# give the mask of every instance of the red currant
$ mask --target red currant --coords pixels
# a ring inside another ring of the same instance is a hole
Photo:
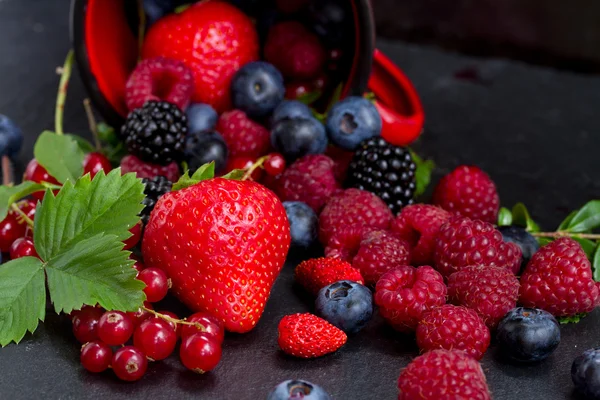
[[[136,246],[140,240],[142,235],[142,225],[140,221],[139,223],[133,226],[129,231],[132,235],[132,236],[127,239],[123,242],[125,245],[123,249],[128,250]]]
[[[217,366],[221,358],[222,352],[221,345],[211,336],[204,333],[196,333],[183,339],[180,349],[180,357],[182,362],[185,367],[198,373],[202,373],[210,371]]]
[[[225,168],[226,171],[229,172],[236,169],[246,170],[252,167],[255,162],[253,158],[245,156],[237,156],[239,157],[230,158]],[[261,168],[256,168],[254,172],[252,173],[251,177],[254,181],[258,181],[262,176],[263,172]]]
[[[103,170],[106,173],[111,172],[112,168],[111,164],[107,157],[100,153],[94,152],[86,155],[84,159],[83,164],[84,174],[90,173],[92,179],[99,171]]]
[[[271,176],[276,176],[280,174],[285,170],[286,164],[284,157],[278,153],[273,153],[265,160],[264,164],[264,168],[266,173]]]
[[[293,82],[286,85],[286,98],[294,100],[299,98],[307,94],[312,92],[314,89],[310,83],[300,82]]]
[[[60,183],[53,177],[48,173],[46,169],[42,166],[33,158],[28,164],[25,171],[24,179],[38,183],[45,182],[59,185]],[[44,191],[40,191],[32,194],[33,197],[39,200],[43,199],[45,193]]]
[[[154,303],[162,300],[168,292],[169,286],[169,281],[167,275],[161,270],[157,268],[147,268],[138,273],[137,278],[146,284],[144,291],[148,302]]]
[[[117,350],[113,356],[111,365],[113,370],[119,379],[126,381],[135,381],[140,379],[145,374],[148,365],[148,361],[144,353],[134,346],[126,346]]]
[[[143,263],[140,260],[136,259],[135,258],[135,262],[133,266],[133,267],[136,271],[141,272],[145,267]]]
[[[9,212],[5,218],[0,223],[0,252],[9,252],[13,242],[20,238],[25,236],[27,228],[27,224],[19,222],[15,213]]]
[[[143,321],[153,316],[152,315],[152,314],[142,308],[141,308],[137,310],[139,311],[133,312],[127,312],[127,314],[132,321],[133,321],[134,327],[136,327],[140,325]],[[153,309],[152,304],[148,302],[144,302],[144,307],[145,307],[152,310]]]
[[[135,330],[133,339],[135,347],[141,350],[150,358],[154,360],[162,360],[166,358],[174,351],[177,340],[177,336],[171,324],[159,318],[151,318],[142,322]]]
[[[27,237],[23,237],[14,241],[10,248],[10,258],[14,260],[15,259],[23,257],[30,256],[39,258],[34,246],[33,240]]]
[[[80,360],[83,367],[87,370],[94,373],[99,373],[104,371],[109,368],[113,355],[111,348],[106,344],[100,341],[92,341],[82,346]]]
[[[121,345],[127,342],[133,333],[134,327],[133,321],[127,314],[120,311],[108,311],[103,314],[98,323],[98,335],[101,340],[112,346],[116,346]]]
[[[77,311],[72,314],[73,333],[76,339],[81,343],[87,343],[98,339],[98,327],[99,321],[104,313],[102,309],[94,307],[85,307],[81,310]]]
[[[173,328],[179,338],[181,335],[181,324],[178,324],[174,322],[170,322],[167,321]],[[175,313],[168,311],[162,310],[164,311],[157,311],[161,314],[165,315],[174,319],[179,320],[179,318]],[[154,316],[154,318],[158,318],[160,317]]]
[[[200,323],[205,329],[205,334],[214,338],[219,344],[223,342],[225,332],[223,322],[214,316],[204,312],[198,312],[186,319],[187,322]],[[182,325],[181,332],[182,339],[197,333],[202,332],[195,326],[185,324],[187,325]]]

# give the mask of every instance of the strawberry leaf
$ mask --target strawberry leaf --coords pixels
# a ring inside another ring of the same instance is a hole
[[[540,232],[540,228],[538,224],[532,219],[526,207],[523,203],[518,203],[512,208],[513,224],[520,226],[524,228],[529,232]]]
[[[70,248],[75,244],[101,233],[108,235],[115,235],[118,241],[124,240],[131,236],[129,229],[139,222],[139,213],[143,208],[141,202],[144,198],[144,184],[133,174],[126,174],[122,176],[120,169],[114,169],[106,176],[102,170],[91,181],[89,173],[82,177],[74,184],[68,180],[55,198],[51,191],[46,192],[44,199],[36,214],[34,230],[34,241],[37,252],[44,261],[48,261]]]
[[[536,238],[540,246],[544,246],[552,242],[554,239],[547,237],[538,237]]]
[[[135,311],[141,307],[145,298],[143,291],[144,283],[136,279],[136,271],[132,268],[134,261],[129,258],[130,253],[122,250],[124,245],[116,235],[99,233],[95,235],[74,243],[49,260],[46,265],[46,271],[50,296],[57,313],[63,312],[68,313],[75,309],[80,309],[84,304],[93,305],[97,303],[107,310]]]
[[[593,259],[595,251],[596,251],[596,243],[588,239],[576,237],[577,236],[572,236],[571,238],[579,243],[590,261]]]
[[[499,211],[498,220],[498,226],[508,226],[512,225],[513,221],[513,219],[512,212],[508,209],[504,207],[501,207]]]
[[[5,346],[11,342],[19,343],[25,335],[27,331],[32,332],[37,328],[39,321],[43,321],[45,317],[46,298],[45,279],[42,262],[38,259],[33,257],[24,257],[8,262],[0,267],[0,345]]]
[[[103,122],[97,123],[97,131],[99,139],[103,142],[111,145],[115,146],[122,143],[115,131],[113,127]]]
[[[566,229],[567,231],[577,233],[589,232],[600,227],[600,200],[592,200],[583,206],[571,219]]]
[[[25,181],[20,184],[15,186],[0,186],[0,220],[3,220],[6,216],[11,205],[15,202],[37,191],[45,190],[45,186],[41,184],[30,181]]]
[[[39,137],[34,146],[34,156],[38,163],[44,167],[50,175],[63,184],[68,180],[75,182],[83,173],[83,164],[84,154],[76,141],[71,137],[64,135],[58,135],[49,131],[44,131]]]
[[[561,317],[557,317],[557,321],[561,324],[577,323],[588,314],[586,313],[580,313],[571,316]]]
[[[215,172],[215,165],[214,161],[203,165],[195,171],[191,178],[187,170],[173,186],[172,191],[180,190],[194,185],[202,181],[214,178]]]
[[[579,211],[580,210],[574,210],[563,220],[557,229],[557,231],[566,231],[569,225],[574,217]]]
[[[592,259],[592,265],[593,275],[594,281],[599,282],[600,282],[600,244],[598,244],[595,252]]]
[[[89,141],[82,137],[77,135],[67,134],[63,135],[75,141],[81,150],[84,154],[90,153],[96,151],[95,147]]]
[[[416,185],[415,196],[419,196],[423,194],[427,189],[431,181],[431,177],[432,173],[435,168],[435,163],[431,160],[423,160],[416,152],[411,149],[408,149],[415,163],[416,167],[415,175],[416,179]]]
[[[246,172],[245,170],[237,169],[231,171],[227,174],[222,176],[222,178],[226,179],[235,180],[240,180],[245,176]]]

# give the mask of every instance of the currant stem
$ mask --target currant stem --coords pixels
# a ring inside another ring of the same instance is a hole
[[[143,306],[142,309],[168,322],[178,324],[185,325],[194,326],[200,330],[201,331],[205,333],[206,329],[202,324],[198,323],[190,322],[183,320],[176,319],[164,314],[162,314],[153,310]]]
[[[575,233],[563,231],[558,231],[556,232],[539,232],[531,233],[532,236],[537,237],[555,238],[568,237],[596,240],[600,240],[600,234],[595,234]]]
[[[94,139],[96,150],[101,151],[101,144],[98,135],[97,123],[93,112],[89,98],[85,98],[83,102],[84,107],[88,121],[89,127]]]
[[[72,70],[74,59],[74,53],[72,49],[68,53],[63,66],[60,70],[61,78],[59,83],[59,87],[56,104],[55,111],[55,133],[59,135],[63,135],[63,118],[65,101],[66,101],[68,85]]]
[[[8,186],[13,184],[14,179],[12,165],[10,158],[6,155],[3,155],[1,165],[2,163],[2,181],[3,185]]]
[[[260,158],[249,168],[247,169],[245,174],[244,175],[241,180],[244,181],[249,179],[255,170],[256,170],[263,167],[264,163],[269,157],[269,155]]]
[[[34,222],[27,216],[25,212],[24,212],[18,207],[16,203],[12,203],[11,205],[11,209],[15,211],[21,217],[24,222],[26,222],[29,227],[33,228],[34,226]]]
[[[141,61],[143,44],[144,40],[145,33],[146,19],[146,14],[143,7],[143,0],[137,0],[138,10],[138,16],[139,20],[138,31],[138,61]]]

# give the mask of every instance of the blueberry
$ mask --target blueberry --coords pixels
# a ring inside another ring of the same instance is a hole
[[[334,105],[328,116],[327,123],[327,131],[331,142],[343,149],[353,151],[357,149],[362,141],[380,135],[382,127],[382,120],[375,106],[367,99],[360,97],[348,97]]]
[[[272,113],[275,108],[283,101],[285,94],[285,88],[282,74],[271,64],[261,61],[248,63],[237,72],[232,81],[232,97],[234,107],[246,112],[250,117],[257,118],[264,117]]]
[[[553,353],[560,343],[560,333],[559,324],[553,315],[543,310],[519,307],[508,312],[498,325],[496,336],[501,353],[512,360],[520,362],[534,362],[543,360]]]
[[[207,131],[214,129],[217,123],[218,117],[217,113],[210,105],[201,103],[196,103],[189,106],[186,111],[187,119],[188,117],[189,132],[192,133]]]
[[[290,228],[292,243],[293,246],[304,247],[309,247],[316,241],[318,230],[318,217],[312,208],[302,202],[283,202],[284,207],[290,224]]]
[[[320,154],[325,152],[328,142],[324,126],[317,120],[313,118],[301,118],[296,119],[285,119],[281,120],[275,124],[271,132],[271,142],[274,148],[284,156],[288,162],[292,162],[299,158],[308,154]]]
[[[303,380],[286,380],[275,387],[273,391],[268,396],[267,400],[313,400],[331,400],[330,396],[324,389],[319,386]]]
[[[0,155],[7,155],[11,157],[16,155],[21,149],[23,142],[23,137],[21,129],[10,119],[0,113]]]
[[[305,104],[299,101],[293,100],[286,100],[279,105],[275,110],[272,117],[273,122],[275,123],[283,119],[312,118],[313,115],[311,109]]]
[[[321,0],[311,2],[309,8],[309,19],[308,23],[319,37],[330,47],[336,47],[344,43],[350,30],[352,18],[350,15],[353,11],[349,8],[350,2],[343,0]]]
[[[345,280],[336,282],[321,289],[318,294],[315,305],[317,314],[335,326],[347,333],[355,333],[362,329],[371,319],[373,315],[373,299],[371,291],[364,286],[355,282]]]
[[[576,389],[587,398],[592,399],[600,399],[600,348],[587,350],[575,359],[572,365],[571,372],[571,376]]]
[[[228,149],[226,143],[223,138],[218,132],[210,131],[191,133],[186,139],[185,150],[185,159],[192,174],[195,171],[201,166],[212,161],[215,161],[215,170],[217,173],[222,171],[227,163],[228,153]]]
[[[522,257],[521,270],[523,270],[531,258],[537,251],[539,248],[539,243],[535,238],[522,227],[514,226],[502,226],[497,229],[502,233],[503,241],[517,244],[522,249]]]

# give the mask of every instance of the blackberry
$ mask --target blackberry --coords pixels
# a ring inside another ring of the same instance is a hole
[[[144,161],[155,164],[166,165],[174,161],[180,161],[183,156],[184,144],[188,129],[187,116],[176,105],[162,101],[147,101],[142,108],[135,109],[129,113],[126,121],[121,130],[121,134],[129,153],[134,155]]]
[[[172,190],[172,182],[163,176],[157,176],[151,179],[145,178],[141,181],[145,184],[144,194],[147,195],[141,203],[146,207],[141,211],[140,216],[144,226],[148,223],[150,215],[160,197]]]
[[[372,192],[381,198],[395,214],[403,207],[414,203],[413,197],[416,189],[416,182],[415,178],[416,166],[408,149],[394,146],[378,136],[362,141],[355,153],[349,166],[346,187],[352,187]]]

